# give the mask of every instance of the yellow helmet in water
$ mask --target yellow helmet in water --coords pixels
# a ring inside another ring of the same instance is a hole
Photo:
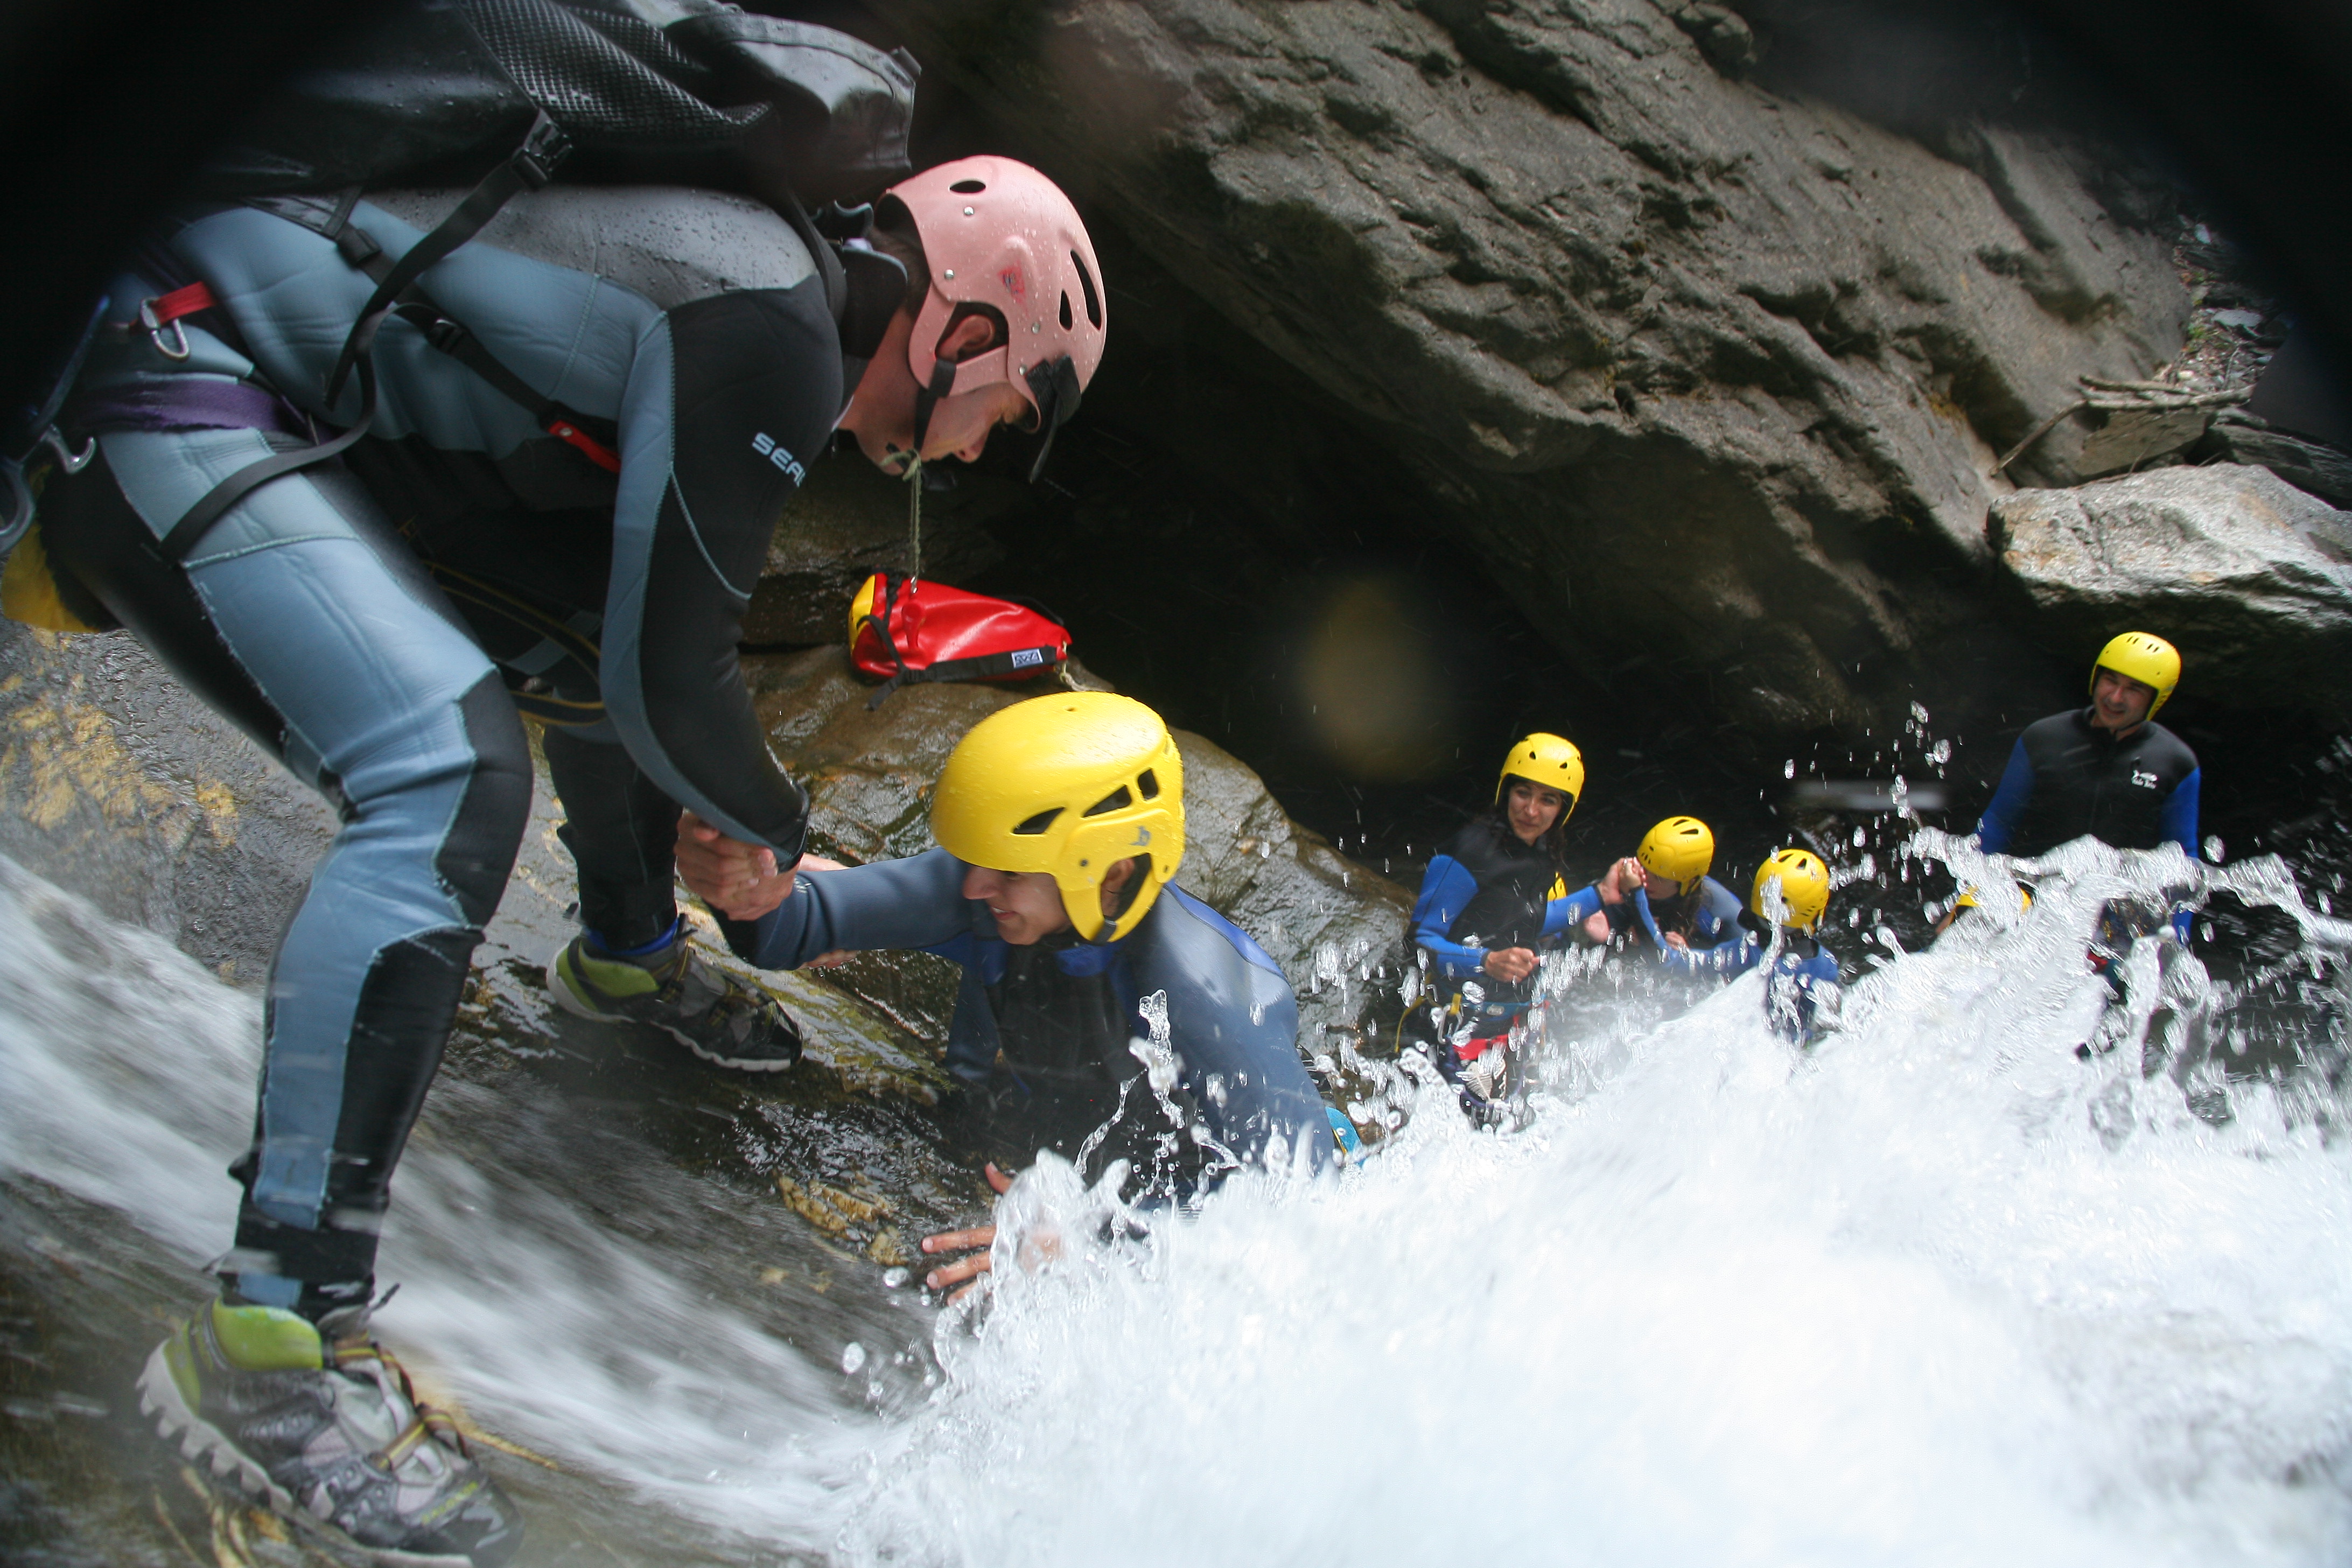
[[[941,847],[968,864],[1010,872],[1040,872],[1053,875],[1077,934],[1087,942],[1113,942],[1129,934],[1178,868],[1184,851],[1181,759],[1159,714],[1135,700],[1110,693],[1080,691],[1029,700],[1003,709],[974,726],[950,754],[937,784],[931,813],[931,831]],[[1108,868],[1129,857],[1143,860],[1142,874],[1123,910],[1108,920],[1102,911],[1100,886]]]
[[[1679,815],[1658,823],[1643,838],[1635,853],[1638,862],[1654,876],[1674,879],[1686,890],[1689,885],[1706,875],[1711,865],[1715,845],[1711,830],[1696,818]]]
[[[1567,802],[1559,821],[1564,823],[1572,813],[1584,785],[1585,769],[1579,749],[1565,738],[1547,732],[1533,732],[1515,742],[1499,773],[1494,800],[1500,804],[1510,779],[1516,776],[1564,794]]]
[[[1816,927],[1825,912],[1831,889],[1829,871],[1823,861],[1809,850],[1784,847],[1766,859],[1757,873],[1750,905],[1756,915],[1809,931]],[[1768,889],[1777,883],[1779,911],[1768,907]]]
[[[2180,656],[2173,646],[2162,638],[2142,632],[2128,632],[2110,639],[2099,655],[2091,676],[2091,689],[2095,692],[2098,671],[2105,668],[2153,688],[2156,693],[2147,711],[2150,718],[2167,702],[2178,683],[2181,667]]]

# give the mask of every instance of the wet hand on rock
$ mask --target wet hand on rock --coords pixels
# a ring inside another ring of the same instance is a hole
[[[924,1277],[927,1287],[936,1292],[954,1288],[949,1302],[960,1301],[978,1287],[978,1276],[992,1272],[992,1250],[999,1227],[992,1224],[926,1237],[919,1246],[925,1254],[967,1251],[969,1255],[931,1271]],[[1020,1237],[1019,1259],[1024,1270],[1032,1270],[1059,1257],[1062,1240],[1057,1230],[1040,1227]],[[984,1170],[991,1187],[1001,1196],[1012,1191],[1013,1179],[991,1162]]]

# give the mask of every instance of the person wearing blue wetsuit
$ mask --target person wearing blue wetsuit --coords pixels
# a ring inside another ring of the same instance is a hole
[[[1715,845],[1711,830],[1695,816],[1676,816],[1656,824],[1643,838],[1635,853],[1640,880],[1630,899],[1629,928],[1670,973],[1709,973],[1719,972],[1744,938],[1739,921],[1743,907],[1736,894],[1707,874],[1713,863]]]
[[[2135,631],[2113,638],[2100,653],[2092,675],[2090,705],[2040,720],[2020,734],[1992,799],[1977,826],[1978,845],[1986,852],[2031,857],[2086,835],[2119,849],[2152,849],[2166,842],[2178,844],[2192,861],[2199,858],[2200,763],[2193,751],[2173,732],[2152,720],[2178,685],[2180,658],[2169,642]],[[2185,942],[2190,916],[2183,910],[2171,916],[2174,932]],[[2102,941],[2128,942],[2129,933],[2110,921]]]
[[[1513,1077],[1508,1047],[1512,1030],[1533,1008],[1539,953],[1564,942],[1600,910],[1601,894],[1591,887],[1572,895],[1566,889],[1564,826],[1583,789],[1585,771],[1579,749],[1560,736],[1538,731],[1516,742],[1504,761],[1490,809],[1460,828],[1430,860],[1409,919],[1412,940],[1421,953],[1425,992],[1399,1021],[1399,1047],[1420,1047],[1461,1095],[1466,1110],[1478,1116]]]
[[[750,847],[688,818],[677,851],[684,881],[717,910],[730,944],[747,961],[770,969],[795,968],[859,949],[918,949],[950,958],[962,971],[945,1058],[994,1159],[1024,1163],[1042,1147],[1074,1161],[1092,1181],[1116,1158],[1130,1163],[1130,1193],[1162,1201],[1196,1193],[1238,1163],[1300,1160],[1319,1170],[1354,1136],[1323,1103],[1297,1055],[1296,996],[1279,968],[1250,936],[1171,882],[1185,849],[1181,758],[1162,721],[1146,705],[1110,693],[1076,692],[1018,702],[981,721],[950,755],[934,793],[930,826],[941,847],[910,858],[800,875],[788,895],[752,862]],[[933,1289],[953,1286],[985,1267],[985,1257],[934,1273]],[[1155,1089],[1148,1058],[1156,1035],[1173,1057]]]
[[[1740,938],[1705,948],[1675,950],[1687,972],[1718,973],[1727,980],[1750,971],[1772,956],[1766,981],[1766,1014],[1774,1030],[1796,1044],[1810,1045],[1837,1021],[1841,1003],[1840,971],[1836,957],[1819,943],[1816,933],[1828,904],[1831,879],[1824,861],[1806,849],[1784,848],[1769,857],[1758,870],[1748,907],[1738,915]],[[1777,926],[1780,943],[1777,953],[1771,946]]]
[[[342,375],[373,293],[471,200],[460,190],[252,199],[176,213],[129,260],[60,424],[79,457],[43,493],[41,542],[75,612],[126,626],[174,674],[335,805],[343,824],[283,936],[269,978],[260,1097],[222,1300],[158,1350],[142,1388],[163,1424],[219,1466],[326,1509],[366,1549],[496,1561],[513,1552],[520,1526],[480,1469],[416,1413],[365,1332],[392,1174],[438,1063],[482,927],[499,903],[530,808],[532,764],[518,706],[552,720],[544,746],[579,874],[584,931],[549,965],[553,998],[574,1012],[657,1026],[723,1067],[774,1071],[797,1058],[798,1030],[772,999],[696,960],[675,913],[671,854],[681,804],[789,867],[802,852],[807,799],[771,752],[736,660],[740,623],[779,520],[838,428],[890,472],[978,452],[1001,424],[1051,429],[1071,411],[1103,348],[1102,284],[1076,209],[1042,174],[1006,159],[971,158],[903,181],[878,203],[863,265],[850,268],[799,212],[702,189],[546,185],[517,195],[475,236],[423,268]]]

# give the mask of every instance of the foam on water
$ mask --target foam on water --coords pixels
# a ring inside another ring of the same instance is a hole
[[[1059,1214],[1061,1258],[1032,1274],[1009,1268],[992,1301],[940,1320],[938,1387],[857,1416],[792,1351],[681,1288],[655,1250],[589,1226],[563,1192],[496,1193],[446,1149],[418,1148],[402,1172],[400,1329],[443,1358],[487,1424],[730,1529],[857,1563],[1020,1563],[1516,1561],[1684,1563],[2322,1563],[2352,1552],[2352,1159],[2317,1102],[2262,1081],[2222,1082],[2202,1020],[2226,1004],[2195,963],[2137,949],[2120,1022],[2081,962],[2102,901],[2216,886],[2301,909],[2282,872],[2078,849],[2052,858],[2032,912],[1987,908],[1927,952],[1894,957],[1849,990],[1843,1030],[1802,1053],[1766,1030],[1758,976],[1698,997],[1637,984],[1562,1008],[1522,1127],[1475,1133],[1440,1091],[1395,1079],[1405,1127],[1340,1182],[1240,1176],[1195,1218],[1156,1224],[1148,1240],[1094,1247],[1075,1176],[1041,1167],[1005,1202],[1005,1216]],[[217,1171],[248,1114],[254,1009],[170,952],[9,872],[0,894],[0,1159],[124,1211],[189,1258],[218,1247],[227,1212]],[[1947,842],[1926,846],[1986,886],[2005,870]],[[619,1311],[656,1319],[619,1356],[608,1328]],[[2303,910],[2314,955],[2348,932]]]
[[[593,1222],[579,1197],[596,1189],[599,1172],[558,1172],[548,1188],[519,1190],[422,1132],[402,1163],[379,1272],[402,1286],[383,1329],[421,1373],[454,1389],[482,1425],[569,1466],[604,1475],[725,1531],[790,1545],[821,1546],[831,1534],[836,1499],[871,1440],[864,1416],[793,1349],[694,1289],[672,1259]],[[184,1262],[197,1266],[226,1249],[235,1220],[236,1190],[222,1170],[248,1135],[259,1053],[259,1001],[222,984],[157,936],[120,925],[0,857],[0,1164],[122,1212]]]

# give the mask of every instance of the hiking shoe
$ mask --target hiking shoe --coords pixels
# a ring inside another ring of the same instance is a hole
[[[558,1005],[578,1016],[607,1022],[632,1021],[661,1027],[705,1060],[739,1071],[771,1072],[790,1068],[803,1054],[800,1031],[793,1019],[769,994],[709,966],[682,933],[669,946],[642,957],[614,957],[593,947],[585,934],[575,938],[551,960],[546,973],[547,987]]]
[[[366,1332],[364,1310],[334,1315],[345,1322],[329,1334],[295,1312],[217,1301],[175,1330],[151,1356],[139,1381],[142,1408],[188,1460],[200,1461],[292,1519],[305,1515],[339,1531],[383,1563],[498,1568],[515,1554],[523,1534],[520,1513],[469,1455],[447,1416],[416,1404],[404,1372]]]

